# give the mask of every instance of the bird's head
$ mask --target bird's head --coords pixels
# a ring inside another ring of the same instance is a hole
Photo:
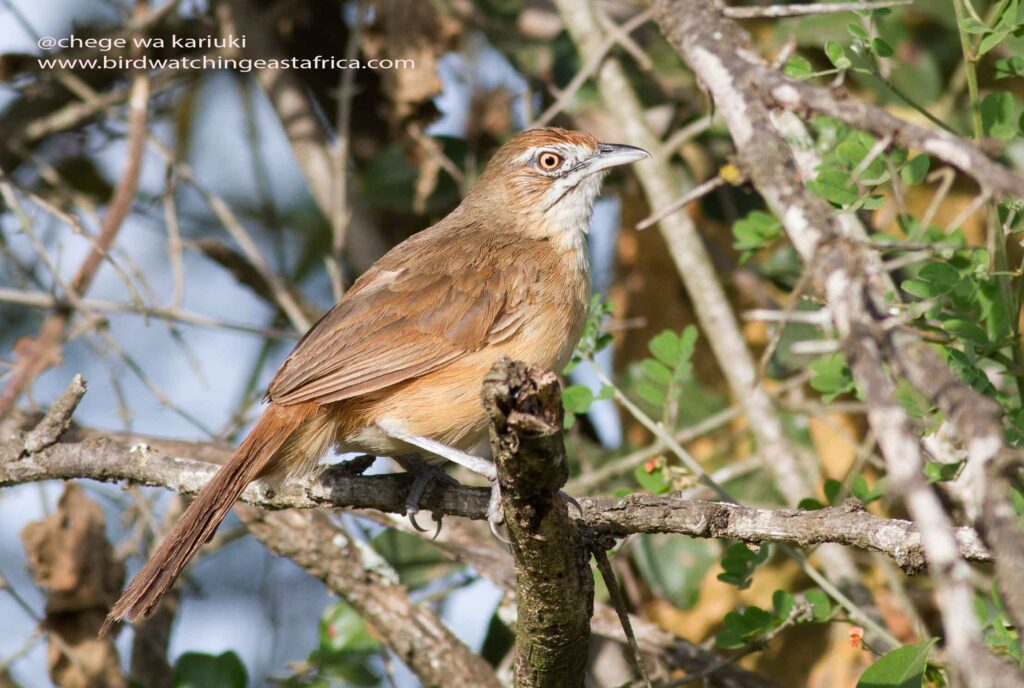
[[[599,192],[604,174],[611,168],[651,157],[642,149],[627,145],[603,143],[588,133],[557,128],[544,128],[525,131],[513,137],[496,152],[467,199],[489,201],[495,214],[510,212],[527,224],[531,231],[547,235],[581,234],[586,231],[593,204]]]

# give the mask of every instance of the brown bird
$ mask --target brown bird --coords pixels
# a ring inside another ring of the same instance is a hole
[[[485,437],[487,420],[481,401],[481,383],[492,365],[502,356],[560,370],[569,360],[588,314],[589,280],[586,234],[593,205],[606,169],[650,157],[642,148],[601,143],[588,133],[549,128],[522,132],[501,146],[459,206],[438,223],[397,245],[360,277],[338,303],[307,332],[269,384],[267,408],[245,440],[196,497],[111,610],[100,634],[120,620],[147,616],[198,549],[207,542],[245,488],[257,478],[285,479],[308,475],[328,448],[397,458],[407,469],[419,469],[406,508],[411,517],[428,482],[439,475],[427,462],[450,459],[486,476],[496,485],[492,462],[465,453]],[[492,500],[491,519],[496,518],[496,500]]]

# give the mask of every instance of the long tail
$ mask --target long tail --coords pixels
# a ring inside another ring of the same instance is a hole
[[[199,548],[209,540],[241,494],[252,481],[274,469],[271,463],[288,439],[302,424],[309,412],[305,405],[281,406],[272,403],[263,414],[257,424],[230,458],[204,487],[183,514],[176,524],[118,600],[108,615],[100,631],[100,636],[105,635],[119,620],[134,620],[148,615],[167,591]]]

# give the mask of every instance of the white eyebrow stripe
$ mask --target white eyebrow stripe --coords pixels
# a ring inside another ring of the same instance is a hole
[[[531,147],[519,156],[513,159],[512,163],[526,163],[542,151],[554,151],[560,153],[567,160],[577,161],[589,156],[592,152],[590,148],[582,144],[575,144],[562,143],[557,144]]]

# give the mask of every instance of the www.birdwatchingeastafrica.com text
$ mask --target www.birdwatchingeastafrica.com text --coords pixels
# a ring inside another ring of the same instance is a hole
[[[85,70],[116,69],[121,70],[193,70],[228,69],[244,72],[268,69],[324,70],[352,69],[415,69],[415,59],[374,59],[340,58],[332,56],[269,58],[234,57],[216,54],[182,56],[169,58],[159,58],[146,55],[116,55],[102,54],[93,57],[68,56],[38,57],[37,61],[40,69]],[[185,49],[240,50],[246,47],[246,36],[166,37],[84,37],[72,35],[64,37],[42,37],[37,42],[38,47],[45,50],[60,49],[89,49],[104,53],[132,48],[147,49],[162,49],[166,47]]]
[[[37,58],[40,69],[83,70],[115,69],[120,70],[198,70],[227,69],[247,73],[254,70],[275,69],[318,70],[363,69],[415,69],[415,61],[410,59],[374,59],[364,60],[317,56],[313,58],[300,58],[296,57],[275,59],[251,58],[232,58],[216,56],[182,57],[172,58],[128,57],[105,55],[91,58]]]

